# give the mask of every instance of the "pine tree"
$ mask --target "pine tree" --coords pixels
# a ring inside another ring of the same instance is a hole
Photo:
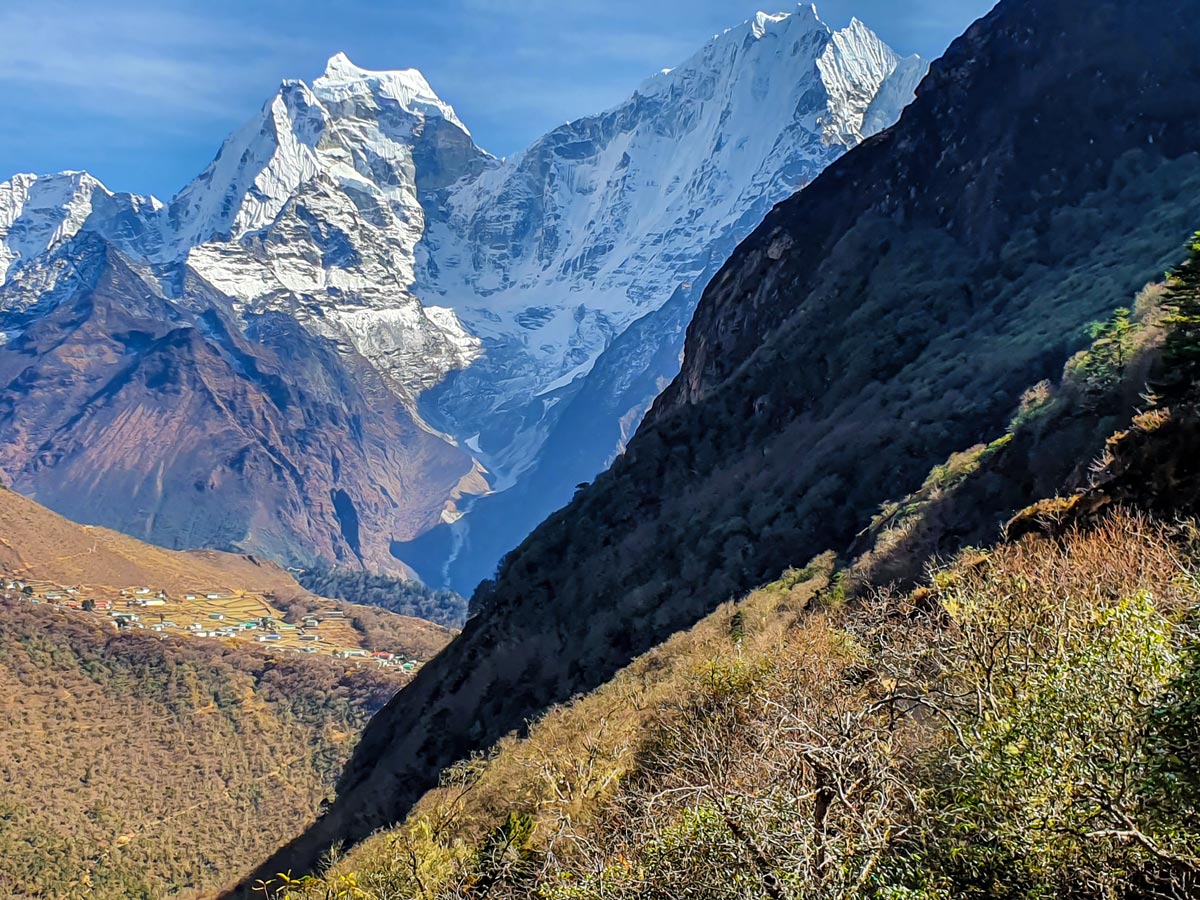
[[[1190,240],[1188,258],[1169,274],[1166,297],[1163,304],[1168,313],[1165,323],[1170,330],[1164,348],[1164,359],[1167,370],[1163,387],[1168,396],[1182,394],[1195,385],[1200,375],[1200,231]]]
[[[1136,330],[1130,309],[1124,307],[1116,309],[1108,321],[1093,323],[1089,328],[1088,332],[1093,341],[1084,369],[1089,386],[1096,390],[1106,390],[1117,381],[1128,360],[1131,340]]]

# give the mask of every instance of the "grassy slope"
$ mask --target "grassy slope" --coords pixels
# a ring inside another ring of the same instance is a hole
[[[912,594],[875,594],[869,602],[841,609],[827,558],[716,612],[631,665],[602,689],[545,715],[529,731],[446,773],[441,787],[424,797],[406,823],[363,844],[321,878],[285,888],[279,896],[329,899],[352,887],[369,900],[466,897],[556,898],[653,897],[1109,897],[1151,882],[1187,885],[1200,835],[1200,796],[1163,789],[1164,777],[1197,779],[1196,761],[1163,754],[1148,723],[1151,710],[1170,710],[1188,675],[1196,675],[1199,603],[1195,533],[1176,533],[1137,516],[1118,518],[1060,541],[1034,537],[965,556]]]
[[[284,600],[307,594],[279,565],[253,557],[212,551],[170,551],[105,528],[78,525],[12,490],[0,490],[0,568],[9,573],[68,585],[85,583],[114,590],[137,585],[152,585],[172,593],[208,588],[217,591],[242,590],[273,594]]]
[[[1200,425],[1185,413],[1141,415],[1117,438],[1079,499],[1037,507],[1016,521],[1012,534],[1058,528],[1055,540],[1030,535],[986,553],[969,551],[910,594],[881,591],[875,585],[897,578],[909,584],[930,557],[980,536],[990,544],[1003,521],[1030,495],[1030,467],[1059,483],[1079,479],[1113,427],[1127,421],[1159,357],[1163,334],[1162,289],[1155,286],[1138,297],[1138,323],[1118,348],[1100,343],[1071,361],[1061,382],[1033,387],[1011,429],[999,439],[953,456],[911,496],[886,506],[863,538],[860,557],[837,573],[831,554],[716,612],[641,657],[601,688],[547,713],[528,730],[449,770],[402,825],[368,841],[318,880],[284,889],[299,897],[324,898],[352,888],[371,900],[472,896],[616,897],[833,896],[1108,896],[1172,883],[1186,891],[1200,835],[1200,795],[1162,790],[1163,758],[1144,711],[1179,700],[1200,618],[1195,532],[1159,526],[1141,516],[1107,519],[1095,485],[1108,485],[1115,498],[1166,513],[1200,499],[1187,477]],[[1090,531],[1074,533],[1062,509],[1087,509]],[[1169,776],[1173,785],[1200,777],[1194,760]],[[990,696],[988,714],[966,698]],[[1011,728],[1024,732],[1016,745],[1005,737]]]
[[[156,547],[110,529],[79,525],[12,491],[0,489],[0,574],[46,583],[57,587],[78,586],[97,597],[113,598],[123,589],[145,586],[167,591],[174,602],[160,611],[182,623],[206,618],[209,608],[200,602],[191,609],[179,599],[187,592],[211,592],[246,594],[245,612],[260,615],[272,613],[293,622],[306,612],[342,608],[348,616],[346,627],[330,624],[325,629],[334,645],[389,650],[423,661],[435,655],[455,634],[452,629],[421,619],[388,613],[375,608],[323,599],[300,586],[281,566],[257,557],[212,551],[177,551]]]

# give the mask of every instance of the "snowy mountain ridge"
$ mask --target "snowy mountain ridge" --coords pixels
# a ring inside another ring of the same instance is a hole
[[[268,317],[283,315],[339,352],[363,359],[422,427],[455,445],[490,475],[484,492],[508,488],[539,463],[539,455],[598,365],[640,318],[659,315],[676,296],[679,318],[734,247],[776,203],[808,183],[841,153],[896,120],[926,69],[922,60],[900,57],[859,21],[832,32],[806,3],[790,14],[762,14],[715,37],[684,63],[647,79],[623,104],[556,128],[510,159],[496,159],[475,144],[466,126],[417,70],[362,70],[338,52],[315,81],[286,80],[257,116],[227,138],[213,162],[170,201],[111,192],[87,173],[16,177],[0,185],[0,287],[87,231],[154,271],[173,301],[189,309],[216,301],[249,340]],[[9,334],[27,325],[25,311],[54,303],[53,267],[42,267],[38,300],[24,289],[0,291],[0,328]],[[602,382],[659,383],[673,375],[666,346],[622,353],[658,367]],[[621,447],[606,421],[579,474],[582,481]],[[649,398],[641,397],[621,415],[620,435],[628,430]],[[458,520],[460,496],[443,498],[443,521]]]
[[[486,347],[479,364],[436,388],[422,409],[450,433],[483,432],[482,445],[492,469],[519,473],[540,445],[538,413],[526,406],[514,414],[513,403],[522,397],[547,397],[587,374],[603,351],[632,321],[660,307],[680,285],[699,286],[713,266],[712,250],[732,233],[744,236],[774,204],[808,183],[842,152],[864,139],[863,121],[872,101],[903,60],[856,19],[842,32],[831,32],[808,5],[789,15],[762,15],[718,36],[681,65],[648,79],[629,100],[601,114],[558,127],[513,159],[491,164],[480,178],[455,185],[446,198],[447,218],[429,224],[417,277],[424,297],[441,297]],[[890,125],[911,98],[911,93],[874,118]]]

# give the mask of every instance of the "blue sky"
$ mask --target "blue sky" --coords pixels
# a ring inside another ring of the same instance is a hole
[[[481,145],[497,155],[510,155],[556,124],[615,105],[651,73],[682,61],[714,34],[764,9],[774,12],[793,9],[796,4],[778,0],[371,0],[5,0],[0,5],[0,34],[5,35],[0,69],[0,181],[19,171],[89,170],[112,188],[168,197],[206,165],[227,133],[253,115],[284,78],[315,79],[329,56],[340,50],[365,68],[419,67],[442,98],[451,103]],[[841,28],[855,14],[900,52],[936,57],[956,35],[993,5],[993,0],[825,0],[817,4],[824,21]]]

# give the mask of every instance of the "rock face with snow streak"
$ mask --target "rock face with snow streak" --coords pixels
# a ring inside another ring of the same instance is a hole
[[[161,252],[164,235],[159,222],[161,205],[157,200],[110,192],[95,178],[84,172],[64,172],[48,176],[20,175],[0,184],[0,284],[4,283],[10,270],[20,262],[36,258],[57,248],[84,229],[99,234],[120,248],[136,255]]]
[[[338,54],[313,84],[288,80],[252,121],[229,137],[212,164],[169,203],[110,192],[86,173],[18,177],[0,186],[0,432],[9,439],[0,467],[15,486],[72,517],[116,527],[168,545],[199,544],[266,552],[288,563],[318,560],[406,571],[468,590],[511,546],[616,455],[655,395],[677,370],[682,334],[705,282],[772,206],[812,180],[841,153],[897,119],[926,67],[899,57],[860,22],[833,33],[804,5],[792,15],[764,15],[718,36],[687,62],[647,80],[623,105],[555,129],[513,159],[497,160],[475,145],[466,127],[416,70],[371,73]],[[170,424],[171,396],[194,418],[185,430]],[[236,490],[182,489],[217,482]],[[91,392],[65,388],[72,379],[93,386]],[[238,490],[263,500],[234,500]]]
[[[901,59],[857,19],[843,32],[830,32],[807,6],[792,15],[763,15],[716,38],[686,62],[645,82],[627,102],[601,115],[581,119],[550,132],[518,157],[489,167],[480,178],[445,192],[445,217],[432,222],[426,241],[429,265],[418,273],[424,299],[449,305],[485,348],[479,359],[422,396],[425,417],[447,433],[474,438],[477,455],[504,489],[476,501],[469,515],[398,551],[426,577],[467,592],[544,517],[568,501],[575,487],[610,464],[657,393],[677,371],[684,329],[704,286],[736,246],[776,204],[804,186],[865,135],[868,114],[873,132],[896,121],[927,67],[919,58]]]

